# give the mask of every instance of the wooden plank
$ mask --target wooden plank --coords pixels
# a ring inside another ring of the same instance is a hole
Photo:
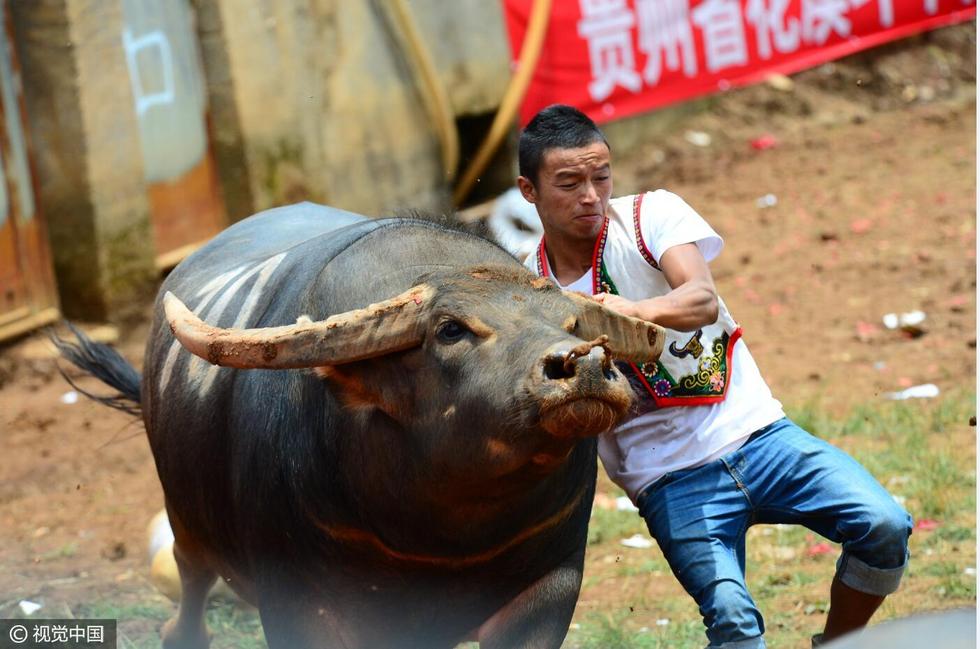
[[[0,340],[6,340],[26,333],[32,330],[52,323],[56,321],[61,317],[58,309],[52,307],[22,318],[18,319],[7,324],[0,325]]]
[[[22,307],[10,310],[0,314],[0,326],[25,318],[29,317],[32,313],[31,309],[27,306],[22,306]]]
[[[166,253],[156,256],[155,261],[156,268],[160,270],[167,270],[174,267],[188,256],[207,243],[207,240],[202,241],[186,245]]]

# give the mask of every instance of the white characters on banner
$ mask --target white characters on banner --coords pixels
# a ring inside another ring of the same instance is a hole
[[[635,19],[633,14],[626,5],[626,0],[579,0],[583,16],[578,25],[578,34],[588,41],[592,75],[589,91],[594,100],[601,101],[610,95],[616,86],[622,86],[636,93],[642,86],[642,81],[636,70],[631,34]]]
[[[746,6],[746,19],[755,29],[757,41],[757,51],[760,57],[765,60],[771,58],[774,46],[776,51],[783,54],[793,52],[799,48],[801,41],[801,26],[798,18],[785,16],[790,0],[749,0]]]
[[[683,73],[690,78],[697,74],[697,59],[694,44],[694,36],[689,17],[689,0],[636,0],[636,8],[638,23],[639,50],[647,56],[647,62],[643,74],[645,81],[652,86],[659,82],[663,68],[676,71],[683,66]]]
[[[938,0],[923,0],[923,7],[926,13],[930,15],[935,15],[938,11]],[[971,5],[975,4],[975,0],[960,0],[961,5]]]
[[[693,11],[693,19],[702,30],[704,35],[707,69],[712,72],[749,63],[740,0],[705,0]]]
[[[893,0],[877,0],[880,26],[887,27],[891,27],[894,23],[894,11]],[[866,4],[871,0],[852,0],[852,6],[856,8]]]
[[[846,15],[852,7],[848,0],[803,0],[801,10],[803,29],[803,38],[805,42],[821,46],[827,42],[832,31],[842,38],[847,38],[851,33],[851,23]]]
[[[695,27],[701,31],[704,47],[703,58],[706,69],[711,73],[746,65],[750,62],[748,28],[755,33],[754,45],[758,58],[768,60],[776,54],[791,54],[804,45],[824,46],[833,35],[843,39],[852,38],[851,12],[873,3],[876,7],[880,27],[889,28],[895,25],[895,0],[800,0],[799,15],[789,15],[791,0],[633,0],[634,10],[626,0],[579,0],[582,17],[577,24],[578,34],[587,41],[592,75],[588,90],[594,102],[604,101],[620,86],[634,93],[639,92],[643,85],[657,86],[666,71],[681,71],[686,77],[695,77],[702,54],[696,50]],[[634,26],[639,50],[646,58],[642,78],[638,75],[633,43]],[[939,12],[939,0],[921,0],[926,13],[933,16]],[[958,0],[961,5],[974,5],[976,0]]]

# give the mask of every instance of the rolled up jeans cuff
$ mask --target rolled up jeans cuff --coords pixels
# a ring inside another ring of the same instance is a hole
[[[837,576],[841,583],[855,590],[868,594],[880,596],[886,596],[897,591],[908,562],[908,552],[906,552],[906,562],[902,565],[895,568],[877,568],[869,565],[851,554],[844,552],[837,561]]]
[[[720,645],[711,644],[705,649],[766,649],[766,644],[763,636],[761,635],[756,637],[747,639],[729,642],[726,642]]]

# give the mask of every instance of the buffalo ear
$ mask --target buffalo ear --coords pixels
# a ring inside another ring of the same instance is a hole
[[[379,396],[376,392],[372,392],[356,374],[349,371],[345,371],[344,366],[336,366],[329,365],[314,367],[314,373],[319,377],[327,381],[330,385],[332,393],[347,407],[355,409],[377,407],[380,400]]]
[[[371,378],[382,375],[383,368],[371,360],[347,364],[319,366],[314,368],[314,373],[326,382],[331,392],[344,407],[357,411],[376,409],[382,411],[395,421],[402,422],[411,416],[410,399],[407,394],[399,394],[397,386],[402,382],[380,381]]]

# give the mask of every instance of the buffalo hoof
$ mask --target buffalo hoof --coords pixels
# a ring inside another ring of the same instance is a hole
[[[163,649],[208,649],[210,644],[210,635],[203,624],[194,629],[183,628],[179,623],[179,617],[175,616],[166,622],[161,628],[160,635]]]

